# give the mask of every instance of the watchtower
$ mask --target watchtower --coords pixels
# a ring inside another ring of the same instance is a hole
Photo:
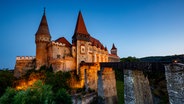
[[[46,16],[45,14],[45,10],[44,8],[44,12],[39,26],[37,31],[35,35],[36,51],[36,69],[38,69],[42,66],[46,65],[47,66],[48,62],[47,64],[48,60],[47,62],[48,59],[47,54],[48,53],[47,46],[48,44],[51,40],[51,38],[48,25],[47,22]]]

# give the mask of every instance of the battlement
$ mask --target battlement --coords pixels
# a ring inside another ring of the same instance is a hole
[[[31,60],[35,59],[35,56],[18,56],[17,55],[16,60]]]
[[[49,45],[53,45],[60,46],[65,46],[65,44],[63,43],[52,41],[51,41]]]

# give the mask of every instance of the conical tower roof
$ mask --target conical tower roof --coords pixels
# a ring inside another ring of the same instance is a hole
[[[50,37],[49,27],[48,26],[46,17],[45,12],[45,8],[44,11],[40,24],[36,33],[36,35],[45,35]]]
[[[111,50],[116,49],[117,49],[114,44],[114,42]]]
[[[88,35],[89,33],[87,31],[83,18],[81,11],[79,11],[78,17],[75,29],[75,33],[78,34],[84,34]]]
[[[85,24],[81,11],[79,11],[78,17],[75,29],[74,34],[72,38],[73,40],[71,41],[75,42],[77,40],[82,40],[89,41],[90,37],[90,36],[86,28]]]

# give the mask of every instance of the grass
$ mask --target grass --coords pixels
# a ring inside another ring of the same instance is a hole
[[[117,96],[118,96],[118,104],[124,104],[124,82],[119,80],[116,80]]]

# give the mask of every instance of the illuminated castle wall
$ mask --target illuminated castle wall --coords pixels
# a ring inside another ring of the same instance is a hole
[[[101,42],[90,35],[87,30],[81,12],[79,12],[77,21],[73,36],[72,37],[72,43],[71,43],[63,37],[58,38],[57,40],[52,40],[51,42],[51,36],[49,31],[49,27],[47,21],[45,11],[44,11],[40,24],[37,31],[35,35],[36,51],[36,57],[31,57],[25,58],[27,57],[23,58],[19,56],[17,58],[14,72],[16,77],[20,77],[23,74],[28,70],[33,69],[40,69],[41,66],[45,66],[48,67],[52,66],[55,72],[60,71],[64,71],[79,70],[80,68],[80,63],[84,61],[85,62],[89,63],[108,62],[116,62],[120,61],[120,59],[117,54],[117,49],[113,43],[113,45],[111,51],[109,55],[107,48],[103,46]]]

